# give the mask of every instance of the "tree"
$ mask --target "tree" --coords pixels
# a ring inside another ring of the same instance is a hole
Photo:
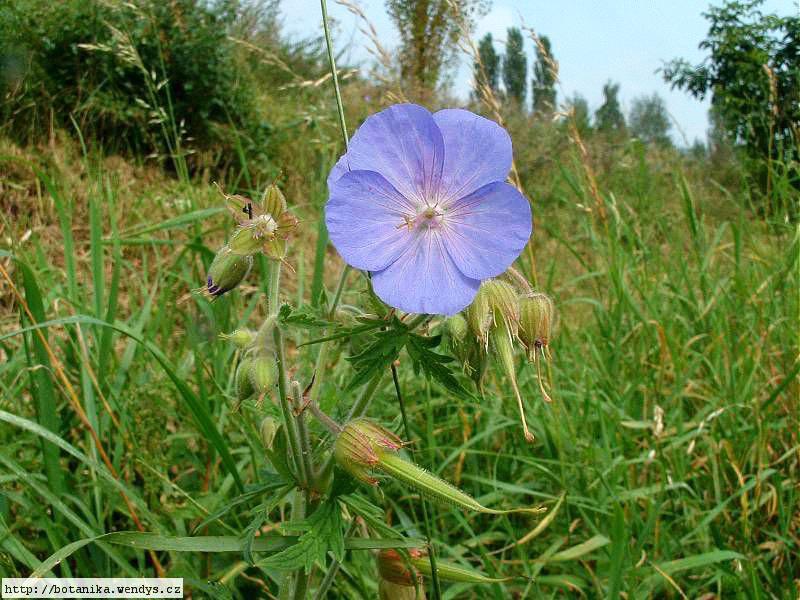
[[[557,66],[552,54],[550,40],[545,36],[541,36],[536,51],[536,60],[533,66],[532,92],[533,98],[533,111],[538,114],[547,115],[553,112],[556,107],[556,91],[555,87],[557,74]]]
[[[568,111],[572,113],[572,118],[578,131],[582,136],[590,132],[591,128],[591,120],[588,103],[584,97],[576,93],[572,98],[568,99],[566,103]]]
[[[460,33],[459,21],[470,27],[474,22],[474,16],[485,9],[484,0],[460,0],[456,9],[448,0],[386,0],[387,10],[397,27],[400,35],[401,43],[400,53],[401,77],[406,87],[406,95],[425,101],[430,99],[439,82],[444,70],[456,55],[458,38]],[[462,19],[456,18],[456,10]]]
[[[667,147],[673,145],[669,133],[671,126],[670,118],[663,100],[657,93],[650,96],[642,96],[634,99],[628,121],[631,134],[645,143]]]
[[[620,86],[610,81],[604,85],[603,90],[604,102],[595,114],[595,126],[597,130],[607,134],[619,135],[624,133],[626,129],[625,119],[621,109],[618,97]]]
[[[729,1],[721,6],[711,8],[704,15],[710,23],[707,37],[698,46],[708,54],[702,63],[694,66],[682,59],[676,59],[665,65],[663,75],[666,81],[700,99],[710,96],[715,125],[725,131],[728,140],[740,153],[748,158],[762,184],[768,191],[773,163],[781,165],[793,186],[800,189],[800,169],[796,166],[800,155],[800,22],[800,16],[780,17],[774,14],[766,15],[757,10],[763,0]]]
[[[498,90],[500,73],[500,57],[495,50],[492,35],[491,33],[487,33],[480,41],[478,46],[479,60],[474,63],[473,69],[476,86],[478,90],[485,86],[495,92]]]
[[[527,83],[527,58],[524,48],[524,42],[522,34],[518,28],[514,27],[508,29],[506,48],[506,53],[503,60],[503,79],[507,96],[522,106],[525,100]]]

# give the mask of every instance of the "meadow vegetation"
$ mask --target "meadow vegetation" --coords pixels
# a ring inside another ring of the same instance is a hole
[[[283,578],[258,540],[276,532],[291,533],[292,495],[259,430],[264,415],[282,416],[272,400],[238,402],[235,378],[240,351],[218,336],[266,319],[271,261],[259,256],[249,277],[236,290],[213,302],[200,294],[211,260],[233,230],[220,189],[258,199],[271,183],[279,185],[299,223],[284,265],[279,300],[295,310],[284,334],[290,376],[305,387],[314,379],[321,330],[307,322],[327,317],[344,264],[327,239],[323,217],[329,171],[344,148],[322,31],[301,42],[283,38],[276,2],[253,3],[137,0],[133,3],[21,0],[0,6],[0,49],[3,61],[0,152],[0,569],[3,578],[46,572],[62,576],[183,576],[196,597],[277,598]],[[796,598],[800,592],[800,396],[798,349],[799,249],[796,121],[782,125],[781,153],[772,146],[756,168],[753,147],[731,138],[693,149],[666,136],[660,98],[642,98],[632,121],[614,113],[614,83],[593,120],[577,99],[557,101],[557,49],[521,27],[511,38],[538,50],[530,67],[536,85],[527,101],[514,71],[499,74],[503,50],[468,36],[478,5],[464,15],[446,2],[444,39],[476,65],[477,90],[469,100],[455,99],[442,82],[450,56],[425,64],[400,64],[378,44],[376,65],[338,65],[342,104],[349,134],[369,115],[399,100],[423,101],[431,110],[458,104],[502,122],[512,136],[517,180],[533,207],[535,233],[515,266],[537,289],[552,296],[559,316],[548,359],[537,367],[517,351],[515,369],[536,443],[524,443],[507,372],[492,361],[479,387],[451,363],[463,395],[418,371],[405,351],[378,382],[368,415],[412,443],[413,460],[489,506],[545,506],[547,517],[477,514],[427,503],[415,491],[387,477],[373,490],[336,473],[348,540],[396,535],[432,541],[438,559],[506,580],[483,584],[440,581],[427,595],[445,598],[541,598],[563,596],[646,598]],[[355,399],[352,358],[374,341],[372,331],[330,341],[315,393],[321,409],[342,423]],[[339,567],[330,554],[308,566],[308,597],[315,597],[333,570],[327,598],[376,598],[377,592],[373,553],[353,544]],[[366,308],[367,279],[354,270],[344,280],[340,306]],[[228,536],[240,545],[192,551],[184,537]],[[325,427],[307,420],[320,457],[330,445]],[[70,546],[111,532],[151,532],[156,540],[124,534]],[[444,328],[437,316],[419,331],[436,337]],[[406,419],[400,417],[395,384],[402,389]],[[345,310],[332,315],[343,327],[353,317]],[[411,51],[398,54],[405,60],[426,61]]]

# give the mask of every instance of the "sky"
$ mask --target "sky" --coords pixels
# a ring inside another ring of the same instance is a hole
[[[553,55],[559,63],[560,79],[559,100],[577,93],[587,98],[592,112],[602,104],[602,86],[610,79],[620,84],[620,98],[626,115],[634,98],[656,92],[663,98],[673,119],[672,136],[679,145],[689,145],[696,139],[705,140],[708,123],[708,100],[701,102],[679,90],[672,90],[657,71],[668,60],[680,57],[697,64],[705,57],[698,47],[708,29],[708,22],[701,16],[711,3],[705,0],[494,0],[488,13],[477,22],[476,40],[489,31],[495,40],[497,52],[503,54],[507,28],[521,23],[550,38]],[[369,42],[359,30],[357,19],[334,0],[328,0],[328,12],[334,23],[334,46],[338,52],[345,51],[345,63],[368,65],[372,59],[367,49]],[[296,39],[318,35],[321,30],[319,0],[282,0],[282,17],[285,33]],[[399,39],[396,29],[387,14],[383,0],[359,0],[359,4],[376,29],[384,47],[397,47]],[[464,55],[454,77],[453,90],[460,98],[467,98],[471,88],[471,61]],[[783,15],[800,14],[800,0],[765,0],[762,10]],[[529,71],[535,55],[534,43],[526,38]]]

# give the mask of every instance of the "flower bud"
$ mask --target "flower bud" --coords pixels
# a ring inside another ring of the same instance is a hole
[[[460,313],[447,318],[444,322],[444,329],[452,345],[456,346],[464,343],[467,338],[469,327],[466,319]]]
[[[377,480],[369,475],[369,470],[377,467],[380,461],[379,454],[386,450],[396,452],[402,445],[399,438],[384,428],[365,419],[356,419],[346,425],[337,438],[334,447],[334,458],[340,466],[358,480],[371,485],[377,485]]]
[[[416,587],[412,585],[408,586],[396,584],[380,578],[379,583],[379,600],[426,600],[425,588],[421,586]]]
[[[456,314],[446,319],[443,324],[443,335],[446,347],[448,347],[454,356],[458,359],[466,373],[472,373],[473,370],[472,359],[480,354],[477,350],[477,345],[469,335],[469,327],[467,321],[464,316],[460,314]]]
[[[216,255],[208,271],[206,293],[210,296],[216,298],[237,287],[248,273],[253,263],[252,256],[243,256],[233,253],[228,246],[224,246]]]
[[[474,302],[467,310],[467,319],[473,332],[487,352],[490,346],[510,382],[516,398],[526,441],[533,442],[535,438],[527,426],[522,398],[517,384],[514,360],[514,343],[519,331],[520,319],[520,308],[515,287],[508,282],[497,278],[483,281],[479,289]]]
[[[545,294],[535,292],[520,298],[520,320],[519,337],[526,346],[529,358],[533,358],[535,351],[548,345],[551,338],[555,316],[555,309],[552,299]]]
[[[235,380],[236,394],[239,401],[244,401],[248,399],[254,394],[255,390],[252,381],[253,359],[249,357],[245,357],[240,363],[236,371]]]
[[[384,600],[422,600],[426,598],[424,588],[422,584],[422,575],[415,568],[411,567],[407,559],[400,555],[396,550],[390,549],[380,550],[377,556],[377,562],[379,577],[379,599]],[[412,556],[422,553],[417,550],[411,550]]]
[[[381,578],[399,585],[414,586],[415,582],[422,582],[422,575],[409,563],[409,559],[401,555],[397,550],[391,549],[382,549],[377,556],[377,561],[378,571]],[[409,551],[409,557],[420,556],[424,555],[421,551],[413,549]]]
[[[252,365],[250,369],[250,379],[253,390],[259,397],[264,395],[270,391],[277,381],[278,374],[276,361],[274,356],[270,354],[259,355],[252,359]]]
[[[264,448],[268,450],[272,449],[273,442],[277,433],[280,423],[278,420],[271,416],[266,416],[262,421],[259,428],[260,437]]]
[[[255,332],[249,329],[238,329],[229,334],[220,334],[220,338],[233,342],[238,347],[244,349],[252,345],[255,339]]]
[[[487,296],[483,291],[483,286],[481,286],[472,302],[467,308],[465,312],[467,322],[470,330],[481,343],[485,347],[492,324],[492,311],[489,305]]]
[[[511,284],[499,279],[490,279],[484,281],[481,285],[472,304],[467,308],[467,320],[473,333],[486,348],[487,348],[490,335],[494,329],[505,328],[514,338],[517,334],[520,316],[516,292]]]

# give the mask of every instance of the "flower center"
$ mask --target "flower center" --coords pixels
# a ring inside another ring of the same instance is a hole
[[[270,237],[277,230],[277,224],[272,216],[264,214],[256,217],[250,222],[254,230],[254,237]]]
[[[436,207],[427,206],[419,212],[414,220],[414,227],[426,229],[433,229],[441,227],[444,215],[442,211]]]

